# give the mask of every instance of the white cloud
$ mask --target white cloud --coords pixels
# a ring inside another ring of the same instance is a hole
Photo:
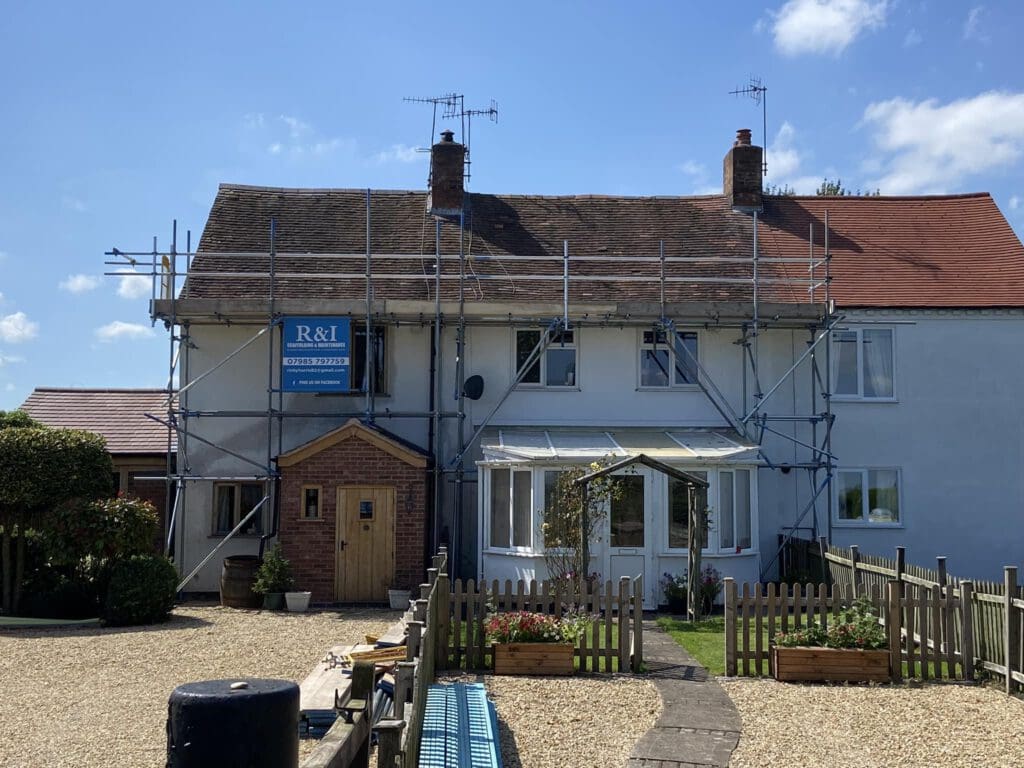
[[[282,147],[281,142],[274,142],[268,146],[267,151],[271,154],[280,154]]]
[[[296,117],[283,114],[279,116],[279,120],[289,127],[289,135],[291,139],[296,140],[312,132],[311,126],[307,123]]]
[[[106,325],[100,327],[95,330],[95,334],[98,339],[103,342],[112,342],[118,340],[130,340],[146,338],[153,336],[153,329],[148,326],[136,323],[131,323],[120,321],[114,321]]]
[[[812,194],[820,185],[822,177],[807,174],[804,168],[804,154],[798,149],[797,132],[789,121],[784,121],[773,142],[768,148],[766,159],[768,170],[766,178],[766,186],[792,189],[797,194]]]
[[[250,113],[243,116],[243,127],[247,135],[244,146],[251,147],[258,147],[273,156],[296,158],[307,156],[323,157],[345,149],[354,151],[355,144],[353,140],[341,137],[329,137],[321,135],[313,125],[294,115],[280,114],[275,118],[268,118],[262,113]]]
[[[15,386],[12,382],[8,382],[5,387],[5,391],[10,392],[11,392],[15,391],[16,387]]]
[[[11,343],[21,343],[35,338],[38,334],[38,324],[28,319],[25,313],[20,311],[15,313],[0,317],[0,340]]]
[[[380,151],[376,156],[376,161],[379,163],[398,162],[403,163],[411,163],[426,159],[428,153],[420,152],[414,147],[408,146],[404,144],[394,144],[390,149]]]
[[[702,164],[692,160],[687,160],[680,165],[679,168],[684,174],[695,177],[705,177],[707,173],[706,167]]]
[[[986,44],[990,41],[990,37],[981,28],[982,18],[985,13],[985,8],[982,4],[971,8],[965,21],[963,29],[963,38],[966,40],[972,40]]]
[[[6,355],[0,352],[0,367],[3,367],[7,365],[20,363],[24,362],[24,358],[19,356]]]
[[[967,179],[987,172],[1008,171],[1024,155],[1024,94],[992,91],[942,105],[935,99],[915,102],[900,98],[869,104],[861,122],[875,132],[873,138],[880,156],[874,159],[879,163],[880,175],[868,183],[869,188],[879,188],[884,194],[945,193],[962,185]]]
[[[903,46],[907,48],[919,45],[923,40],[923,38],[919,32],[912,27],[906,34],[903,41]]]
[[[134,269],[125,268],[116,270],[118,273],[126,273],[126,277],[120,277],[117,292],[120,297],[128,299],[140,299],[151,295],[152,291],[152,278],[135,273]]]
[[[84,201],[72,195],[65,195],[61,197],[61,202],[64,207],[75,212],[82,213],[87,211],[87,207]]]
[[[774,16],[773,33],[776,47],[781,53],[791,56],[807,53],[839,55],[863,32],[884,26],[888,0],[788,0]]]
[[[67,279],[59,283],[59,289],[65,291],[75,294],[83,293],[94,290],[100,284],[100,279],[96,276],[81,274],[69,275]]]
[[[1008,205],[1011,210],[1017,210],[1020,206],[1022,201],[1020,197],[1016,195],[1014,195],[1009,198]]]

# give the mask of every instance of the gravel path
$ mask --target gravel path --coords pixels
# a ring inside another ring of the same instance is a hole
[[[925,684],[921,686],[829,686],[786,684],[768,680],[719,680],[739,709],[744,730],[730,764],[731,768],[822,766],[830,768],[992,768],[1024,765],[1024,703],[991,688],[948,684]]]
[[[497,709],[503,763],[505,768],[552,768],[564,766],[597,766],[613,768],[624,765],[634,744],[653,724],[661,712],[661,700],[653,684],[648,681],[624,675],[562,678],[496,676],[487,674],[479,677],[471,675],[446,676],[440,681],[459,680],[469,682],[483,682]]]
[[[382,634],[399,616],[398,612],[375,609],[358,609],[306,614],[269,613],[208,606],[176,608],[170,623],[141,628],[22,630],[0,630],[0,765],[5,768],[129,766],[136,768],[165,765],[167,700],[174,687],[185,682],[234,677],[267,677],[302,681],[331,645],[361,641],[365,634]]]

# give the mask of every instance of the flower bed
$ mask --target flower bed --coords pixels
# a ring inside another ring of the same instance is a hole
[[[517,675],[572,675],[576,642],[592,621],[591,617],[578,614],[568,614],[562,618],[533,612],[519,611],[493,614],[486,620],[485,627],[488,640],[493,643],[494,674]]]

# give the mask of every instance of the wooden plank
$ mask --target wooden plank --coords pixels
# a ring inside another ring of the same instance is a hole
[[[554,586],[554,614],[557,618],[561,618],[563,610],[563,587],[562,580],[556,580]]]
[[[724,608],[725,622],[725,660],[726,676],[736,676],[737,672],[736,645],[736,582],[730,577],[726,577],[724,581],[725,604]]]
[[[790,586],[784,583],[779,586],[780,594],[780,600],[779,613],[781,628],[781,632],[785,633],[789,631],[789,616],[791,603],[790,596]]]
[[[749,657],[750,643],[750,605],[751,601],[750,584],[745,581],[742,588],[741,604],[740,643],[742,654],[742,673],[745,677],[750,675]]]
[[[477,607],[477,617],[476,621],[478,626],[477,635],[477,643],[476,656],[478,669],[483,669],[487,668],[487,662],[485,656],[485,650],[487,647],[486,632],[484,626],[487,614],[487,603],[488,595],[485,581],[481,581]]]
[[[951,588],[944,597],[942,607],[943,635],[943,641],[948,677],[956,680],[956,646],[954,628],[954,614],[959,603],[952,595]]]
[[[916,611],[916,601],[913,590],[908,590],[903,600],[905,615],[904,615],[906,631],[906,646],[908,673],[908,678],[917,678],[917,674],[916,661],[917,657],[915,641]]]
[[[942,604],[942,588],[938,585],[931,587],[931,626],[930,630],[933,646],[932,652],[933,666],[933,676],[938,680],[942,680],[942,620],[941,616]]]
[[[451,639],[452,647],[453,664],[456,669],[461,668],[463,659],[462,625],[462,617],[465,604],[462,579],[456,579],[452,599],[452,635]]]
[[[960,590],[961,614],[961,669],[964,679],[968,681],[974,681],[974,661],[975,657],[974,642],[974,615],[973,592],[973,581],[961,581]]]
[[[599,672],[599,665],[600,625],[599,621],[595,619],[592,623],[592,641],[591,646],[592,650],[591,671],[595,672]],[[593,613],[599,617],[601,608],[601,592],[599,584],[595,584]]]
[[[636,577],[633,581],[633,651],[632,655],[633,665],[633,672],[638,673],[642,672],[643,658],[643,629],[642,624],[643,610],[644,579],[642,574]]]
[[[888,606],[886,614],[886,629],[890,654],[891,674],[893,681],[898,681],[902,680],[901,647],[901,636],[902,614],[900,597],[902,586],[899,581],[893,580],[888,583]]]
[[[516,582],[515,610],[520,611],[524,610],[525,592],[525,586],[524,581],[521,579]]]
[[[627,599],[629,584],[629,578],[624,576],[619,579],[619,588],[617,602],[617,620],[619,632],[619,672],[626,672],[629,667],[629,618],[627,608]]]
[[[774,638],[776,633],[776,602],[777,598],[776,589],[776,584],[770,581],[767,586],[766,606],[768,641],[768,647],[771,648],[774,642]],[[774,656],[768,652],[768,675],[774,675]]]
[[[449,638],[451,615],[450,583],[447,573],[442,570],[438,577],[437,595],[438,605],[438,630],[436,668],[443,670],[448,668],[449,650]]]
[[[759,582],[754,585],[755,617],[755,662],[754,669],[756,675],[760,676],[764,674],[764,670],[762,666],[764,658],[764,654],[762,637],[764,610],[762,595],[762,584]]]
[[[585,631],[580,637],[578,646],[580,651],[579,658],[579,671],[583,672],[587,670],[587,662],[588,656],[587,652],[589,639]],[[579,612],[585,613],[589,598],[589,584],[584,580],[581,585],[580,604],[578,608]]]
[[[529,595],[527,603],[527,609],[533,612],[541,612],[538,594],[538,587],[536,579],[531,579],[529,583]]]
[[[613,609],[613,584],[610,579],[605,581],[604,590],[605,595],[604,612],[605,641],[604,642],[604,671],[609,672],[613,672],[613,651],[612,647],[613,641],[612,619]]]
[[[477,629],[476,606],[476,584],[474,579],[468,579],[466,583],[465,647],[466,659],[466,670],[474,670],[478,668],[475,653],[475,645],[474,640]]]
[[[1013,602],[1017,595],[1017,568],[1013,566],[1004,566],[1004,607],[1003,664],[1007,668],[1005,684],[1005,690],[1008,696],[1015,693],[1019,685],[1013,673],[1022,671],[1017,668],[1020,662],[1020,645],[1022,641],[1020,634],[1020,619],[1015,613]]]
[[[926,681],[930,676],[929,666],[930,658],[928,639],[929,627],[929,591],[922,589],[920,598],[918,602],[918,610],[917,625],[919,641],[919,650],[921,662],[921,678]]]
[[[551,588],[552,584],[550,580],[546,579],[541,583],[541,612],[547,615],[557,615],[554,613],[551,595]],[[495,593],[497,593],[497,587],[495,587]]]

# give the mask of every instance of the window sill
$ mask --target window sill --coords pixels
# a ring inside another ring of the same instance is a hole
[[[635,391],[640,392],[701,392],[701,388],[697,385],[685,385],[663,386],[641,386],[636,387]]]
[[[832,395],[830,399],[834,403],[883,403],[894,404],[899,403],[899,399],[894,397],[884,398],[871,398],[846,395]]]
[[[484,554],[489,555],[494,555],[515,557],[528,558],[534,558],[543,557],[543,553],[530,550],[518,550],[500,549],[488,548],[484,550]]]
[[[324,517],[299,517],[294,519],[295,521],[301,523],[320,523],[325,522]]]
[[[581,387],[577,385],[558,386],[552,385],[530,384],[520,384],[515,387],[515,391],[534,391],[557,392],[578,392],[582,391]]]
[[[701,555],[702,559],[707,558],[734,558],[754,556],[759,554],[757,550],[751,549],[745,549],[738,553],[733,550],[724,551],[702,550]],[[669,549],[659,553],[662,557],[675,556],[685,557],[688,556],[688,550],[682,549]]]
[[[859,530],[870,529],[897,530],[905,529],[905,523],[900,522],[896,523],[879,523],[848,521],[833,521],[833,527],[838,528],[861,529]]]

